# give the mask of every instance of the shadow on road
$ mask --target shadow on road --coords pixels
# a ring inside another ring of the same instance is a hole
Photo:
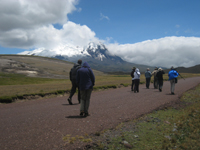
[[[78,115],[76,116],[66,116],[65,118],[78,119],[85,118],[85,117]]]
[[[76,103],[72,105],[68,104],[61,104],[65,106],[70,106],[77,105],[80,103]]]

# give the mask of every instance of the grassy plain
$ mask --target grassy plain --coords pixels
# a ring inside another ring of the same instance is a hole
[[[199,150],[200,146],[200,89],[200,85],[195,88],[183,94],[181,98],[180,103],[164,109],[155,111],[142,117],[128,122],[124,122],[118,125],[115,129],[103,131],[95,134],[97,137],[84,137],[87,139],[91,139],[86,142],[90,143],[94,140],[97,142],[90,148],[96,150],[124,150],[128,149],[137,150],[170,150],[174,149],[181,150]],[[68,142],[74,143],[73,142],[72,138],[68,138]]]
[[[28,77],[24,75],[18,74],[0,73],[0,100],[3,101],[8,100],[8,102],[14,99],[29,95],[38,95],[43,96],[46,94],[63,94],[67,92],[71,89],[71,83],[69,79],[54,79],[46,78]],[[110,88],[115,88],[121,86],[126,86],[131,85],[131,79],[130,75],[105,75],[107,74],[101,75],[97,75],[94,72],[96,80],[94,88],[95,90],[102,89]],[[183,74],[181,75],[185,78],[194,76],[198,76],[200,74]],[[142,74],[140,84],[145,83],[145,79],[144,74]],[[164,75],[164,80],[168,80],[167,74]]]

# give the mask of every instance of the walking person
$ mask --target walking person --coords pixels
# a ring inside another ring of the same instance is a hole
[[[133,77],[134,79],[134,73],[136,68],[134,66],[131,72],[132,81],[131,90],[132,92],[133,90],[134,82]]]
[[[146,84],[146,88],[149,89],[151,77],[152,76],[149,68],[148,67],[146,73],[145,71]]]
[[[162,92],[163,82],[163,74],[165,74],[165,73],[162,68],[159,68],[157,74],[156,75],[158,82],[159,91]]]
[[[72,89],[71,87],[70,95],[68,99],[69,104],[72,105],[73,103],[72,102],[72,98],[74,94],[75,93],[77,88],[78,88],[78,100],[80,104],[80,93],[79,88],[77,84],[76,79],[77,70],[81,68],[82,60],[79,59],[77,62],[77,64],[76,62],[72,68],[71,68],[70,72],[69,76],[70,74],[70,80],[72,84]]]
[[[171,69],[168,74],[170,83],[171,85],[171,94],[174,95],[175,85],[177,82],[177,78],[179,75],[179,74],[172,65]]]
[[[139,87],[140,79],[140,75],[141,75],[138,68],[136,68],[134,74],[134,78],[133,78],[135,86],[134,87],[134,93],[139,92]]]
[[[91,69],[87,62],[84,62],[82,67],[77,71],[77,77],[76,75],[77,83],[78,85],[80,90],[81,96],[81,101],[80,112],[80,116],[88,117],[87,116],[89,115],[88,111],[90,102],[90,98],[93,88],[93,87],[95,83],[95,77],[92,70]]]
[[[154,88],[157,89],[158,87],[158,81],[156,75],[158,71],[158,70],[157,66],[152,73],[152,74],[154,77]]]

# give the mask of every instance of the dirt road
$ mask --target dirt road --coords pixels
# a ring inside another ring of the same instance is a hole
[[[131,119],[137,118],[137,117],[150,112],[154,110],[160,106],[176,100],[186,91],[196,86],[200,83],[200,77],[196,77],[192,78],[188,78],[185,80],[182,79],[177,82],[175,89],[175,95],[170,95],[170,82],[164,82],[163,91],[159,92],[157,89],[153,89],[153,84],[150,85],[150,89],[146,89],[144,84],[140,86],[140,92],[136,93],[132,92],[129,87],[124,88],[112,89],[92,93],[91,101],[89,111],[90,115],[86,118],[79,118],[79,106],[76,95],[74,96],[72,101],[75,105],[68,105],[67,97],[52,98],[50,99],[34,100],[9,104],[0,104],[0,149],[3,150],[7,149],[10,150],[50,150],[71,149],[69,145],[65,145],[65,143],[62,139],[64,135],[71,134],[71,136],[89,134],[93,134],[104,129],[114,127],[121,122]]]

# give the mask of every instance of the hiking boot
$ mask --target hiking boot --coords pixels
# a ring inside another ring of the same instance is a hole
[[[68,101],[70,105],[73,105],[71,101],[71,98],[68,98]]]
[[[90,116],[88,113],[86,113],[85,112],[84,117]]]
[[[83,116],[84,114],[84,112],[80,112],[80,116]]]

